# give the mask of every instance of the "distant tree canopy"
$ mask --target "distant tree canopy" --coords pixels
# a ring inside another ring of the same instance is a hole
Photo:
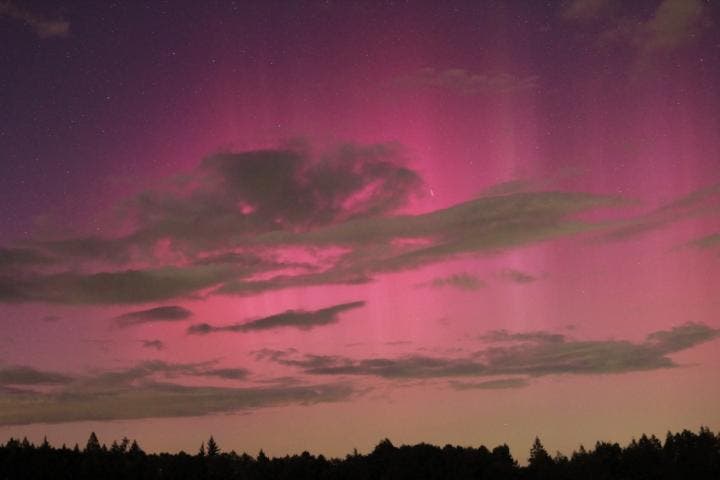
[[[720,480],[720,435],[704,427],[697,433],[686,430],[679,433],[668,432],[663,443],[654,436],[642,435],[623,448],[617,443],[597,442],[591,451],[581,446],[569,458],[558,452],[554,457],[547,452],[538,436],[533,442],[526,466],[519,466],[506,444],[490,449],[482,447],[437,446],[426,444],[396,446],[388,439],[382,440],[369,454],[363,455],[355,451],[342,459],[328,459],[308,453],[271,459],[261,450],[255,458],[249,455],[222,451],[212,435],[201,447],[197,454],[146,454],[137,443],[126,438],[113,442],[108,450],[92,432],[84,449],[63,447],[55,448],[45,439],[37,447],[27,440],[10,438],[0,449],[0,479],[67,479],[150,480],[175,479],[302,480],[306,479],[333,480],[414,480],[469,479],[492,480],[569,480],[582,479],[601,480],[632,479],[685,480]]]

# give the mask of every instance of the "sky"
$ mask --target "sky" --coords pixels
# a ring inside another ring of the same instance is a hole
[[[148,451],[195,451],[211,434],[225,451],[282,455],[307,451],[333,456],[370,451],[378,442],[508,446],[521,462],[536,435],[549,451],[570,453],[579,446],[705,426],[720,430],[720,299],[720,16],[718,2],[695,0],[448,1],[56,2],[1,0],[0,9],[0,155],[0,436],[82,445],[92,430],[107,444],[126,435]]]

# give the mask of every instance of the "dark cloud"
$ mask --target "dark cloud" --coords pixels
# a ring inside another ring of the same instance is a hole
[[[216,377],[229,380],[239,380],[246,379],[249,375],[249,371],[245,369],[239,368],[221,368],[219,369],[211,369],[204,372],[204,375],[209,376]]]
[[[160,340],[154,339],[156,340],[142,340],[142,346],[145,348],[152,348],[158,350],[163,350],[165,347],[164,343]]]
[[[86,260],[107,262],[115,264],[127,262],[131,259],[130,249],[132,245],[125,239],[110,239],[97,236],[84,236],[86,237],[70,238],[55,240],[46,240],[34,242],[33,246],[47,252],[56,259],[71,260]]]
[[[283,149],[218,154],[204,159],[191,177],[176,179],[174,184],[144,192],[125,204],[125,215],[133,219],[138,229],[122,240],[128,245],[150,249],[160,239],[171,238],[173,248],[186,254],[240,244],[256,234],[278,230],[300,231],[353,219],[380,215],[405,205],[410,196],[419,191],[422,183],[418,175],[406,167],[399,148],[391,145],[356,146],[345,145],[324,153],[313,153],[309,147],[299,146]]]
[[[429,87],[443,89],[467,96],[473,96],[483,94],[496,94],[536,88],[538,75],[517,76],[506,73],[476,73],[463,69],[457,68],[442,70],[431,68],[423,68],[410,75],[395,80],[396,85],[406,87]]]
[[[319,375],[357,375],[372,376],[393,379],[463,377],[482,377],[504,375],[521,375],[534,377],[556,374],[581,374],[586,375],[620,373],[668,368],[677,366],[667,355],[687,349],[718,337],[720,330],[700,324],[689,323],[669,330],[654,332],[642,343],[615,340],[591,341],[567,340],[564,336],[545,332],[534,332],[513,334],[503,331],[492,332],[482,338],[501,343],[476,352],[468,358],[444,358],[413,355],[397,358],[354,359],[338,356],[305,355],[300,357],[293,351],[275,351],[262,353],[258,358],[297,368],[308,374]],[[503,342],[514,342],[508,345]]]
[[[193,325],[188,328],[188,333],[201,335],[216,332],[248,332],[266,330],[289,327],[304,330],[335,323],[339,321],[339,314],[348,310],[359,308],[366,304],[362,301],[356,301],[312,311],[292,310],[243,323],[220,326],[214,326],[204,323]]]
[[[42,302],[76,304],[118,304],[141,303],[166,300],[193,294],[201,290],[221,283],[234,276],[230,269],[220,266],[194,266],[192,267],[163,267],[155,269],[91,273],[87,274],[72,272],[44,275],[33,274],[19,277],[0,276],[0,301],[11,302]]]
[[[341,280],[339,272],[321,273],[327,269],[321,254],[311,246],[307,247],[314,262],[306,263],[280,258],[276,247],[270,249],[255,240],[258,235],[276,231],[299,233],[334,224],[383,216],[402,206],[421,189],[422,181],[417,174],[405,166],[400,148],[390,145],[357,146],[345,145],[326,152],[314,152],[307,146],[298,145],[282,149],[218,154],[205,159],[191,175],[181,176],[136,196],[122,205],[116,223],[131,226],[131,233],[114,238],[92,236],[28,241],[23,249],[5,248],[0,255],[2,262],[23,268],[0,272],[0,302],[139,303],[165,300],[193,294],[232,279],[279,276],[287,281],[254,281],[245,291],[256,292],[273,288],[329,282],[366,282],[370,279],[356,273]],[[47,259],[57,263],[50,274],[32,266]],[[162,259],[155,255],[160,243],[167,253]],[[129,264],[135,267],[131,270],[116,269]]]
[[[217,361],[211,361],[191,363],[170,363],[159,360],[151,360],[142,362],[127,368],[99,372],[89,376],[80,376],[75,378],[74,385],[86,390],[90,387],[95,387],[104,389],[121,387],[141,382],[156,381],[160,379],[172,379],[180,377],[217,377],[218,375],[211,373],[216,369]]]
[[[66,375],[60,373],[38,370],[34,368],[25,366],[0,366],[0,386],[19,385],[46,385],[65,384],[71,382],[72,378]]]
[[[563,343],[566,339],[565,335],[542,331],[524,332],[512,333],[505,330],[494,330],[480,336],[479,339],[488,342],[508,342],[519,341],[545,343]]]
[[[685,245],[688,246],[700,249],[708,249],[718,247],[720,247],[720,233],[717,233],[709,235],[693,240]]]
[[[528,379],[520,378],[505,378],[503,379],[491,380],[479,382],[471,382],[451,381],[450,383],[451,387],[457,390],[472,390],[479,389],[483,390],[490,389],[508,389],[525,387],[529,385]]]
[[[675,222],[710,214],[715,214],[720,206],[720,185],[713,185],[695,191],[689,194],[664,204],[648,213],[634,217],[630,219],[618,222],[612,222],[605,227],[598,238],[602,241],[619,241],[631,239],[659,230]]]
[[[436,278],[428,282],[420,284],[419,286],[436,288],[449,287],[465,290],[476,290],[485,287],[485,283],[475,275],[463,272],[461,273],[453,274],[449,276]]]
[[[5,248],[0,246],[0,271],[12,268],[47,265],[53,263],[52,258],[38,250],[27,248]]]
[[[64,37],[68,35],[70,26],[69,22],[62,19],[51,19],[18,7],[13,3],[9,1],[0,1],[0,17],[6,16],[23,22],[31,28],[37,36],[41,38]]]
[[[506,269],[499,273],[502,278],[517,283],[523,284],[527,283],[531,283],[537,280],[537,278],[527,273],[518,270],[512,269]]]
[[[720,336],[720,330],[709,327],[703,324],[695,323],[688,323],[681,326],[675,327],[670,330],[654,332],[647,337],[647,345],[657,351],[665,354],[672,353],[689,348],[695,345],[711,340]]]
[[[145,252],[133,270],[87,271],[89,267],[64,271],[55,265],[51,274],[28,267],[0,273],[0,301],[87,304],[125,304],[168,301],[176,298],[209,294],[253,295],[271,290],[333,284],[355,285],[370,282],[375,275],[418,267],[464,256],[494,252],[588,232],[606,240],[626,238],[690,215],[700,215],[717,206],[720,190],[716,187],[700,191],[631,220],[591,223],[577,219],[577,214],[599,208],[626,206],[630,202],[616,197],[553,191],[518,192],[481,197],[429,213],[399,215],[394,213],[422,184],[417,174],[403,166],[399,152],[388,146],[361,147],[349,146],[318,156],[303,147],[210,156],[193,174],[141,194],[124,205],[124,214],[136,228],[132,234],[105,242],[95,237],[33,242],[31,247],[58,260],[66,252],[71,265],[82,251],[105,269],[111,262]],[[466,276],[438,280],[435,285],[475,288],[480,285]],[[169,258],[154,258],[151,253],[161,241],[168,241]],[[194,327],[192,333],[207,333],[216,327],[205,323]],[[227,326],[229,330],[252,329],[238,324]],[[530,280],[516,273],[515,281]]]
[[[157,361],[147,361],[125,369],[96,372],[90,375],[69,376],[35,370],[28,367],[16,367],[0,369],[0,391],[7,394],[0,398],[0,426],[43,422],[50,423],[81,421],[194,416],[218,413],[226,413],[289,404],[310,404],[347,400],[357,393],[349,383],[302,384],[296,378],[285,381],[276,378],[269,386],[241,388],[222,386],[199,387],[175,383],[184,377],[202,377],[223,380],[245,380],[250,372],[241,368],[217,368],[216,361],[180,364]],[[16,385],[52,386],[41,390],[12,388]]]
[[[129,312],[114,318],[116,324],[121,327],[127,327],[146,323],[163,322],[175,322],[185,320],[192,316],[192,312],[184,307],[174,306],[162,306],[144,310]]]
[[[66,390],[50,393],[19,393],[5,396],[0,403],[0,425],[16,425],[38,423],[61,423],[66,422],[197,416],[220,413],[230,413],[291,404],[307,405],[348,400],[356,394],[351,385],[344,383],[327,383],[304,385],[283,385],[243,388],[186,386],[178,384],[149,382],[139,385],[131,385],[100,393],[80,389]]]
[[[463,255],[491,252],[594,230],[599,226],[565,218],[573,214],[601,207],[625,205],[625,201],[615,197],[559,192],[536,192],[479,198],[427,214],[394,216],[359,219],[299,233],[280,231],[256,236],[255,242],[267,246],[303,246],[307,247],[340,246],[349,249],[331,268],[319,273],[312,273],[291,278],[281,276],[261,282],[235,281],[228,282],[219,289],[217,293],[247,294],[267,289],[301,285],[337,283],[350,283],[354,278],[364,282],[372,274],[413,268]],[[420,242],[393,242],[401,239],[420,239]]]

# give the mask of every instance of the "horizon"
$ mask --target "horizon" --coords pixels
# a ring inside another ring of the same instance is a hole
[[[83,445],[90,431],[105,439],[138,438],[146,452],[194,450],[211,435],[227,450],[265,452],[272,457],[305,450],[331,457],[356,450],[368,453],[384,437],[400,444],[508,445],[512,451],[526,452],[538,436],[550,453],[605,439],[626,445],[638,431],[657,436],[702,426],[720,431],[720,300],[720,89],[720,4],[698,0],[646,0],[629,5],[615,0],[472,2],[236,2],[129,5],[12,0],[0,2],[0,39],[7,48],[0,61],[0,437]]]

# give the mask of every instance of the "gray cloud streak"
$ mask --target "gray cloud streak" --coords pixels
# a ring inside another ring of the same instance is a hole
[[[176,322],[186,320],[192,316],[192,312],[184,307],[172,305],[174,306],[162,306],[144,310],[129,312],[121,315],[114,318],[115,323],[121,327],[126,327],[157,322]]]
[[[521,388],[529,385],[530,384],[528,380],[523,378],[505,378],[503,379],[491,380],[480,382],[471,382],[451,381],[450,386],[456,390],[483,390],[506,389]]]
[[[399,86],[406,87],[426,87],[437,88],[457,93],[466,96],[474,96],[484,94],[498,94],[537,88],[538,75],[516,76],[504,72],[496,73],[478,73],[459,68],[440,70],[432,68],[423,68],[410,75],[397,79],[394,83]]]
[[[72,382],[72,377],[56,372],[44,371],[25,366],[0,366],[0,386],[19,385],[27,386],[40,385],[49,385],[66,384]]]
[[[298,355],[293,351],[285,352],[281,351],[259,352],[258,358],[301,369],[304,373],[316,375],[354,375],[373,376],[391,379],[462,377],[480,377],[504,375],[523,375],[533,377],[557,374],[579,374],[588,375],[620,373],[678,367],[667,355],[687,349],[720,336],[720,331],[702,324],[689,323],[668,330],[651,333],[642,344],[618,340],[592,341],[567,340],[564,336],[545,332],[536,332],[513,334],[503,331],[491,332],[482,339],[497,342],[515,342],[508,345],[493,345],[467,358],[443,358],[414,355],[397,358],[386,358],[354,359],[338,356]]]
[[[366,304],[362,301],[355,301],[312,311],[292,310],[243,323],[220,326],[215,326],[205,323],[192,325],[188,329],[189,334],[201,335],[216,332],[247,332],[267,330],[289,327],[304,330],[309,330],[316,327],[339,322],[339,314],[348,310],[359,308]]]
[[[419,286],[437,288],[449,287],[464,290],[469,290],[471,291],[480,289],[486,286],[484,282],[476,276],[470,273],[462,272],[443,277],[435,278],[428,282],[420,284]]]
[[[90,375],[67,375],[40,371],[27,367],[11,367],[0,369],[0,389],[5,395],[0,396],[0,425],[16,425],[36,423],[56,423],[82,421],[196,416],[218,413],[229,413],[279,405],[298,404],[304,405],[347,400],[357,393],[351,384],[342,382],[303,384],[293,379],[273,382],[273,385],[260,387],[194,386],[168,382],[168,380],[184,377],[202,377],[223,380],[245,380],[250,372],[241,368],[215,368],[216,361],[181,364],[168,363],[160,361],[147,361],[125,369],[96,372]],[[51,391],[13,388],[13,385],[52,387]]]

